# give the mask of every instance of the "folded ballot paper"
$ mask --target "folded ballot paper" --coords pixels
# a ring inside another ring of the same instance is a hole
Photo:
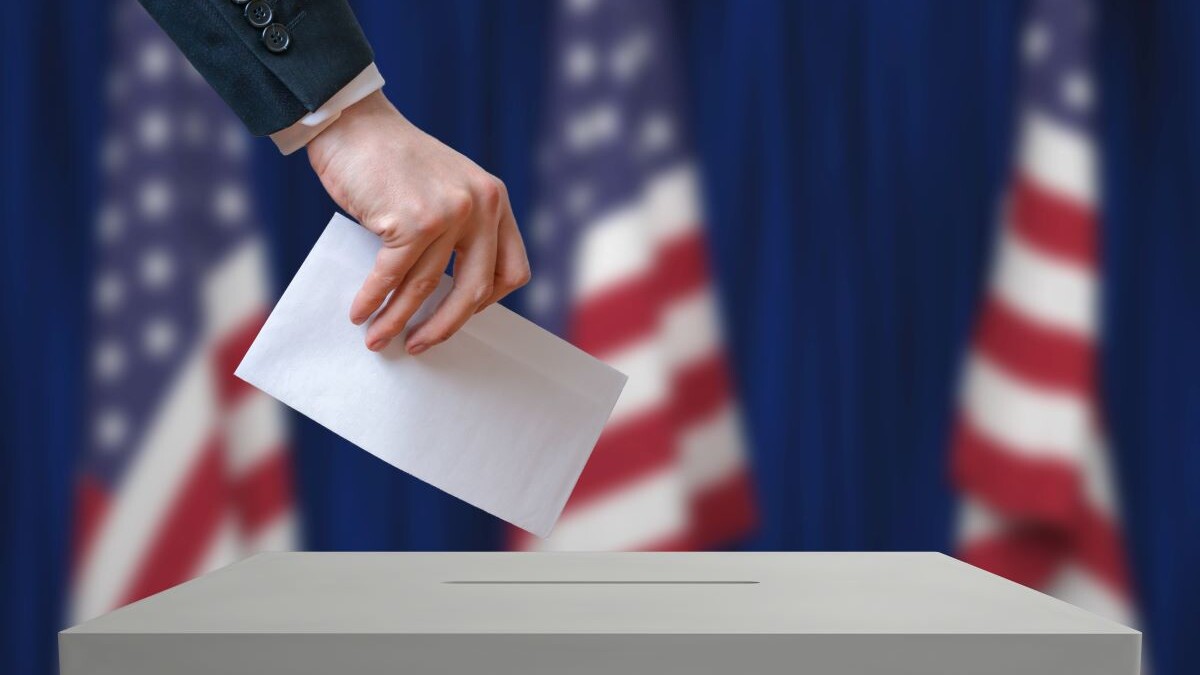
[[[384,461],[444,491],[543,538],[551,532],[625,383],[627,377],[501,306],[494,305],[471,318],[454,337],[416,357],[406,354],[402,335],[377,354],[364,347],[365,326],[355,326],[347,319],[351,301],[373,265],[379,245],[377,238],[346,217],[335,215],[277,304],[235,374]],[[447,277],[414,318],[413,324],[429,314],[450,289],[452,278]]]

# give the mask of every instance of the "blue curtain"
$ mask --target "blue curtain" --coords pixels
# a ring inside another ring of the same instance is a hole
[[[675,4],[722,301],[752,447],[762,524],[740,547],[755,549],[953,549],[954,503],[946,478],[947,443],[959,366],[989,262],[997,193],[1008,173],[1020,3],[937,0],[823,2],[710,0]],[[1104,223],[1103,387],[1134,571],[1156,673],[1182,675],[1200,667],[1200,443],[1200,29],[1200,2],[1104,3],[1100,16]],[[90,229],[97,185],[97,144],[102,121],[107,6],[88,0],[9,3],[1,26],[0,325],[0,671],[52,674],[67,568],[72,466],[79,443],[87,328]],[[355,3],[395,102],[413,120],[507,180],[519,218],[529,214],[541,87],[548,71],[546,2],[360,0]],[[300,503],[313,549],[481,549],[501,546],[503,531],[489,518],[360,453],[305,419],[293,418]],[[283,159],[263,141],[256,146],[256,192],[280,286],[292,275],[332,210],[301,155]]]

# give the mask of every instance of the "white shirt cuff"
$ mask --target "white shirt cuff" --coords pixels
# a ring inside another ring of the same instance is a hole
[[[385,83],[375,63],[372,63],[314,112],[308,114],[290,126],[270,135],[282,154],[288,155],[303,147],[337,119],[342,111],[383,87]]]

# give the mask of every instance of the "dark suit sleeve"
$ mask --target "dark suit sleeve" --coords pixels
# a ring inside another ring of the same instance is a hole
[[[255,135],[266,135],[288,127],[309,112],[316,110],[373,61],[373,54],[346,0],[251,0],[245,3],[232,0],[139,0],[191,62]],[[254,11],[253,21],[247,14]]]

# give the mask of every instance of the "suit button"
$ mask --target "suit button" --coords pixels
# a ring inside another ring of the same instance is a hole
[[[290,46],[290,35],[285,26],[279,23],[273,23],[265,28],[262,34],[262,39],[268,50],[273,53],[282,53]]]
[[[270,24],[273,17],[273,12],[270,5],[264,0],[251,0],[245,10],[245,16],[251,25],[257,28],[262,28]]]

